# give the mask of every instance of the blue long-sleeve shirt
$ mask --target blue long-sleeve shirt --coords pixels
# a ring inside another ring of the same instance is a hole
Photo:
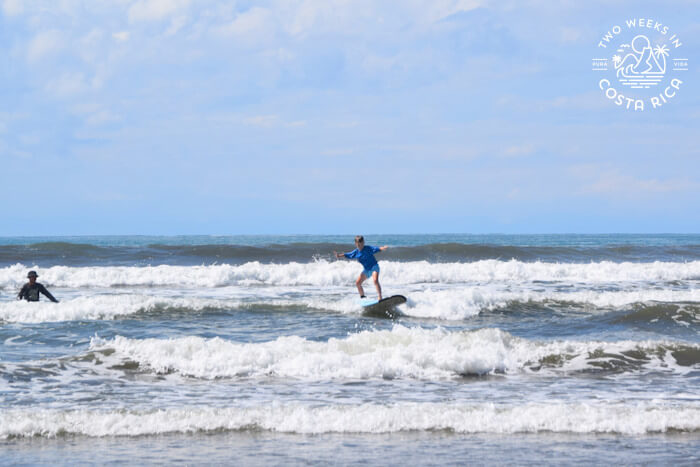
[[[361,263],[365,270],[371,269],[374,265],[378,264],[374,254],[380,251],[380,247],[365,245],[362,250],[357,249],[357,248],[350,252],[343,254],[347,258],[352,259],[356,258]]]

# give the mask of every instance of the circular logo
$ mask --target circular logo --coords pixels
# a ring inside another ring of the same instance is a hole
[[[592,70],[599,73],[598,86],[605,97],[617,105],[633,111],[641,111],[661,108],[677,96],[685,78],[683,73],[688,71],[688,59],[683,57],[682,40],[664,24],[655,20],[646,18],[633,18],[627,20],[621,25],[615,25],[604,34],[598,43],[598,56],[592,59]]]

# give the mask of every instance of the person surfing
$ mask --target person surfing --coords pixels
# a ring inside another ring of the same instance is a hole
[[[387,250],[388,246],[377,247],[373,246],[365,245],[363,236],[358,234],[355,238],[355,244],[356,248],[352,251],[347,253],[339,253],[334,251],[336,258],[340,258],[357,259],[363,267],[363,269],[356,281],[356,285],[361,298],[366,298],[362,284],[367,278],[372,277],[375,286],[378,294],[378,300],[382,301],[382,293],[381,286],[379,282],[379,277],[380,269],[377,261],[374,255],[379,252]]]

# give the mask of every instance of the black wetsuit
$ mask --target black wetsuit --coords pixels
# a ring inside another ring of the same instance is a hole
[[[55,298],[42,284],[38,283],[31,284],[27,282],[22,288],[19,293],[18,299],[24,299],[31,302],[39,301],[39,294],[41,293],[51,300],[53,302],[59,302]]]

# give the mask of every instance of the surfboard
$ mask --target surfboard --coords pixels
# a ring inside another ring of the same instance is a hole
[[[407,300],[405,296],[401,295],[393,295],[393,296],[385,298],[379,301],[372,299],[362,299],[360,302],[363,308],[363,315],[368,316],[372,316],[390,318],[396,317],[398,313],[396,307],[406,302]]]

